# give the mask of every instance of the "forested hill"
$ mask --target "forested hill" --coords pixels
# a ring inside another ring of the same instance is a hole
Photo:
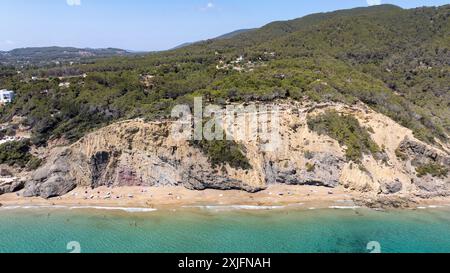
[[[91,64],[29,70],[19,75],[5,67],[0,71],[2,87],[16,90],[18,95],[14,103],[1,110],[1,117],[5,122],[15,115],[25,116],[33,129],[35,143],[41,144],[52,138],[64,137],[70,140],[76,140],[88,131],[120,119],[140,117],[154,119],[167,115],[174,104],[191,103],[193,96],[202,96],[215,103],[224,103],[228,101],[266,101],[281,98],[288,98],[298,100],[306,98],[317,101],[337,101],[349,104],[361,101],[414,131],[417,137],[430,143],[441,141],[448,142],[450,127],[450,5],[405,10],[391,5],[378,6],[311,15],[295,20],[271,23],[259,29],[246,31],[226,38],[208,40],[173,50],[141,56],[117,57],[97,60]],[[77,76],[86,73],[87,77],[63,79],[71,83],[70,87],[59,87],[60,80],[54,76]],[[47,80],[29,81],[30,76],[38,76]]]
[[[122,56],[131,55],[131,53],[125,50],[112,48],[102,49],[98,49],[84,48],[84,49],[69,47],[30,47],[28,48],[21,48],[8,51],[0,51],[0,63],[11,65],[44,65],[57,62],[62,62],[79,61],[85,59],[89,59],[103,57]]]

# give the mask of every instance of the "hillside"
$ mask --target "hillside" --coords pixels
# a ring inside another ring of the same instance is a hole
[[[98,49],[84,48],[84,49],[69,47],[32,47],[28,48],[24,48],[14,49],[10,51],[0,51],[0,63],[7,65],[46,65],[57,62],[71,62],[80,61],[84,59],[100,58],[104,57],[121,56],[131,55],[131,53],[125,50],[112,48],[102,49]]]
[[[19,74],[12,67],[2,67],[0,74],[0,87],[17,91],[17,96],[13,103],[0,109],[1,121],[20,120],[20,124],[2,131],[3,135],[12,135],[19,127],[29,128],[32,134],[31,143],[4,147],[3,163],[36,169],[41,162],[29,155],[27,146],[43,149],[73,144],[100,129],[120,121],[138,118],[148,122],[166,121],[174,105],[183,104],[193,105],[193,97],[202,96],[205,101],[223,106],[241,102],[276,103],[281,105],[285,102],[340,105],[337,109],[300,122],[308,141],[314,141],[318,135],[331,138],[335,149],[340,150],[338,170],[332,180],[339,184],[346,182],[335,177],[355,177],[370,184],[367,190],[377,192],[385,182],[400,179],[403,187],[412,179],[419,181],[416,186],[429,192],[439,192],[448,186],[448,164],[450,124],[450,5],[439,7],[428,7],[406,10],[390,5],[378,6],[311,15],[291,21],[271,23],[259,29],[250,30],[219,39],[204,41],[173,50],[150,54],[96,59],[87,64],[26,69]],[[218,166],[229,167],[234,176],[228,173],[222,177],[234,187],[255,190],[242,185],[254,185],[252,180],[257,174],[246,177],[255,166],[268,163],[265,158],[256,161],[251,146],[233,141],[189,143],[192,147],[181,149],[203,152],[201,170],[216,171]],[[362,125],[365,121],[357,116],[361,107],[375,119],[380,114],[383,121]],[[265,168],[255,188],[264,186],[270,174]],[[325,169],[324,164],[334,164],[321,157],[316,159],[318,171]],[[319,176],[307,183],[330,183],[330,177]],[[283,158],[275,158],[280,161],[276,174],[289,178],[282,166]],[[306,162],[299,157],[308,151],[300,149],[297,156],[301,165]],[[294,135],[297,131],[287,126],[284,132]],[[321,146],[319,154],[332,148]],[[117,152],[129,154],[126,146]],[[305,168],[314,174],[314,164]],[[395,168],[405,170],[403,175],[395,172]],[[82,160],[88,160],[92,153],[86,153]],[[354,183],[348,186],[364,190]],[[389,137],[392,133],[398,134],[394,140]],[[41,156],[43,162],[53,159]],[[70,187],[76,184],[72,176]],[[353,163],[359,167],[352,170]],[[354,173],[357,168],[363,173]],[[295,175],[292,181],[299,181]]]

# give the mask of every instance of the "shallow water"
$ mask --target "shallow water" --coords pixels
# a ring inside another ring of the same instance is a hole
[[[397,252],[443,252],[450,253],[450,209],[409,210],[382,212],[365,209],[289,210],[285,209],[222,209],[206,208],[187,208],[175,211],[152,211],[140,212],[136,210],[120,211],[120,210],[49,208],[0,208],[0,252],[54,253],[67,252],[68,243],[74,241],[79,243],[82,252],[99,252],[103,253],[132,252],[207,252],[270,253],[274,252],[293,253],[367,252],[367,244],[373,241],[378,242],[382,252],[388,253]]]

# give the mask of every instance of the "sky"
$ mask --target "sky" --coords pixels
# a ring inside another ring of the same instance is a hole
[[[450,4],[450,0],[302,0],[0,0],[0,50],[10,50],[14,48],[44,46],[66,46],[100,48],[112,47],[138,51],[151,51],[168,49],[187,42],[192,42],[216,37],[229,32],[240,29],[260,27],[273,21],[293,19],[313,13],[380,4],[393,4],[406,8],[412,8],[420,6],[437,6]]]

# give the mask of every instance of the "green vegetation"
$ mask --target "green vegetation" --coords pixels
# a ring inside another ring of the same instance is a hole
[[[404,161],[406,161],[408,158],[408,156],[398,148],[395,151],[396,157],[401,160]]]
[[[434,177],[438,177],[442,178],[447,176],[449,171],[448,169],[441,165],[436,163],[430,163],[428,164],[427,164],[417,167],[416,170],[418,177],[422,177],[427,175],[429,174],[433,176]]]
[[[100,49],[92,49],[86,48],[84,49],[68,47],[31,47],[27,48],[20,48],[5,52],[0,52],[0,62],[6,64],[22,66],[22,65],[30,63],[37,66],[50,65],[56,66],[58,61],[67,63],[74,62],[79,62],[87,60],[91,60],[94,58],[101,58],[115,56],[133,55],[131,53],[124,50],[112,48]]]
[[[362,128],[359,123],[354,117],[347,115],[342,115],[334,111],[328,111],[323,114],[314,117],[310,116],[308,118],[308,125],[311,130],[316,132],[321,135],[324,134],[338,141],[342,145],[346,145],[346,155],[347,159],[359,163],[364,153],[368,154],[369,153],[375,155],[381,151],[378,145],[371,139],[370,135],[365,128]]]
[[[22,168],[26,167],[31,170],[36,169],[40,166],[41,160],[33,156],[30,152],[30,141],[17,141],[15,142],[8,142],[0,145],[0,164],[5,164]]]
[[[207,155],[213,167],[217,167],[222,165],[228,163],[231,167],[239,169],[248,170],[252,168],[248,160],[243,151],[243,147],[235,142],[233,141],[221,140],[217,140],[211,141],[203,140],[201,141],[194,141],[193,145],[198,148],[201,149],[204,154]]]
[[[434,8],[421,8],[406,10],[389,5],[310,15],[299,19],[283,22],[275,22],[259,29],[245,31],[221,38],[197,43],[173,50],[141,56],[131,56],[94,59],[70,66],[62,64],[45,67],[28,67],[17,73],[14,67],[0,65],[0,87],[17,91],[15,102],[0,110],[0,121],[9,121],[16,115],[27,117],[27,123],[33,128],[33,144],[44,145],[49,139],[62,138],[75,141],[90,131],[119,120],[141,117],[150,120],[168,116],[172,107],[177,104],[192,104],[194,96],[203,96],[205,101],[221,104],[231,101],[270,101],[280,98],[289,98],[297,100],[332,101],[353,104],[360,100],[375,110],[388,116],[413,131],[416,137],[429,143],[434,143],[436,138],[447,143],[450,129],[450,5]],[[368,147],[362,146],[349,151],[349,158],[357,158]],[[219,143],[219,150],[231,150],[223,143]],[[234,63],[240,55],[244,59],[240,64]],[[63,82],[70,82],[70,87],[59,87]],[[41,80],[31,81],[31,76],[38,76]],[[227,65],[222,70],[215,67]]]
[[[306,166],[307,173],[308,172],[314,172],[315,168],[315,164],[310,164],[312,163],[307,162],[305,166]]]

